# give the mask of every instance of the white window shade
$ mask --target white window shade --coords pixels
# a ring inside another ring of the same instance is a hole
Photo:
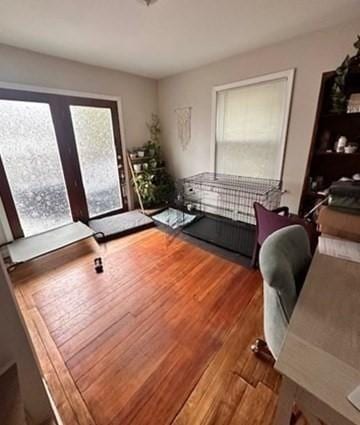
[[[289,93],[289,82],[287,77],[283,77],[250,84],[244,84],[226,89],[217,91],[216,104],[216,171],[220,173],[232,174],[245,176],[278,179],[281,173],[283,157]]]

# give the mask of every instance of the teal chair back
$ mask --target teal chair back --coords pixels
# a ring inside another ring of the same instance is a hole
[[[260,268],[264,283],[264,325],[265,339],[272,354],[277,360],[286,333],[289,322],[308,270],[311,260],[311,253],[309,240],[306,230],[300,225],[293,225],[278,230],[269,236],[264,242],[261,248],[259,260]]]

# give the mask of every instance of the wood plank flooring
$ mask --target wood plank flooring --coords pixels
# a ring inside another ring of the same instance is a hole
[[[99,248],[93,241],[85,241],[17,268],[11,275],[18,301],[32,338],[44,375],[65,425],[200,425],[271,424],[277,399],[279,377],[270,364],[253,356],[249,349],[252,341],[262,333],[262,287],[259,273],[214,255],[195,245],[178,237],[174,238],[156,229],[149,230],[111,242]],[[103,258],[105,270],[103,274],[96,274],[93,269],[93,259],[100,254]]]

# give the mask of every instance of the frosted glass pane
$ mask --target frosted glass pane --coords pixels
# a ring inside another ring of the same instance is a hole
[[[44,103],[0,100],[0,153],[24,234],[28,236],[42,232],[68,223],[72,221],[67,193],[66,189],[49,105]]]
[[[72,105],[70,107],[81,170],[90,218],[111,211],[122,208],[122,201],[120,189],[111,113],[111,109],[82,106],[76,106]]]
[[[218,92],[217,97],[216,156],[216,168],[218,172],[223,173],[254,177],[279,178],[281,168],[283,148],[282,143],[287,91],[287,79],[283,78],[254,85],[239,87]]]

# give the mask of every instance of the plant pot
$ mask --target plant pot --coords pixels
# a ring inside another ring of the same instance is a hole
[[[135,153],[130,153],[129,155],[131,160],[133,160],[137,159],[137,154]]]
[[[135,174],[136,173],[140,173],[142,170],[142,165],[140,164],[134,164],[133,166]]]
[[[150,165],[152,168],[156,168],[157,166],[157,161],[153,159],[153,160],[150,161]]]
[[[144,163],[142,164],[143,170],[148,170],[149,166],[149,164],[148,163]]]
[[[139,150],[138,152],[137,150],[137,154],[139,158],[143,158],[145,156],[145,152],[143,150]]]
[[[148,150],[148,153],[150,157],[153,157],[155,154],[155,150],[151,148],[151,149]]]

